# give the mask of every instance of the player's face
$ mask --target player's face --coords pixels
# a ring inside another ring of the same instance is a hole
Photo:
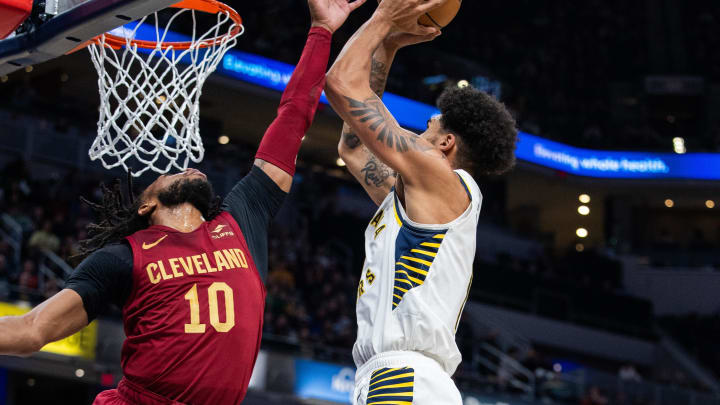
[[[435,115],[427,121],[427,127],[426,131],[419,136],[432,144],[437,147],[437,143],[440,139],[440,135],[444,132],[440,121],[441,115]]]
[[[163,175],[158,177],[143,193],[141,197],[147,205],[153,206],[162,205],[166,207],[173,207],[185,203],[190,203],[203,213],[206,213],[209,206],[214,196],[211,184],[209,183],[205,174],[195,169],[188,169],[183,172],[172,175]]]
[[[199,170],[191,168],[189,168],[184,171],[173,175],[161,175],[147,188],[146,192],[151,191],[147,194],[153,194],[155,195],[164,190],[166,190],[173,184],[184,179],[202,179],[207,180],[207,176]]]

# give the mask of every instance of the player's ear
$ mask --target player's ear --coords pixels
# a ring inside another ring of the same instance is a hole
[[[138,215],[142,216],[146,216],[152,213],[157,206],[158,203],[156,199],[147,198],[140,204],[137,211]]]
[[[448,151],[452,149],[456,145],[457,141],[456,137],[453,133],[447,132],[440,135],[440,141],[438,144],[439,149],[443,151]]]

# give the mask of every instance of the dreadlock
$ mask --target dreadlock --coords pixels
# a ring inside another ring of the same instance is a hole
[[[110,187],[101,182],[102,203],[94,203],[83,197],[79,199],[91,208],[97,216],[97,223],[91,223],[87,226],[88,238],[79,242],[79,253],[69,258],[74,265],[78,263],[94,252],[109,244],[117,242],[134,233],[149,227],[149,215],[142,216],[137,213],[142,201],[133,192],[132,172],[128,171],[127,193],[123,193],[121,179],[115,179]],[[219,196],[214,196],[206,212],[201,212],[206,221],[215,218],[221,211],[221,200]]]

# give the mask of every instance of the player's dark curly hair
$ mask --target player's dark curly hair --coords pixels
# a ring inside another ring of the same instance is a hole
[[[503,104],[488,94],[469,86],[462,88],[453,86],[444,90],[437,101],[437,105],[441,112],[441,123],[444,129],[453,133],[460,138],[461,144],[460,152],[458,156],[458,166],[477,175],[492,175],[501,174],[511,169],[515,163],[515,152],[517,136],[516,123],[511,114]]]
[[[149,215],[142,216],[137,213],[144,200],[133,193],[132,173],[128,172],[127,191],[123,193],[123,188],[120,179],[115,179],[110,187],[101,182],[102,202],[96,204],[80,196],[81,201],[91,207],[96,214],[97,222],[87,225],[88,238],[79,242],[79,253],[69,258],[72,263],[76,264],[94,252],[109,244],[120,242],[126,237],[149,226]],[[197,207],[205,219],[210,220],[216,217],[221,211],[221,200],[219,196],[215,196],[207,207]]]

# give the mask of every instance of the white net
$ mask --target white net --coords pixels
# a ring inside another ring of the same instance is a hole
[[[97,72],[100,97],[98,133],[89,150],[90,160],[100,160],[106,169],[121,167],[127,171],[131,169],[134,176],[139,176],[149,170],[164,174],[174,169],[185,170],[190,162],[198,163],[203,159],[204,151],[199,128],[199,101],[205,80],[214,71],[228,49],[235,45],[237,38],[243,32],[227,12],[219,12],[214,26],[202,35],[196,35],[197,19],[196,10],[178,9],[164,24],[160,17],[157,12],[142,19],[132,28],[120,28],[110,33],[125,38],[125,44],[119,49],[113,49],[105,35],[100,36],[97,42],[88,47]],[[178,49],[166,40],[172,26],[183,15],[191,18],[192,32],[191,45],[186,49]],[[141,28],[152,27],[153,18],[156,46],[151,49],[145,49],[132,42]]]

